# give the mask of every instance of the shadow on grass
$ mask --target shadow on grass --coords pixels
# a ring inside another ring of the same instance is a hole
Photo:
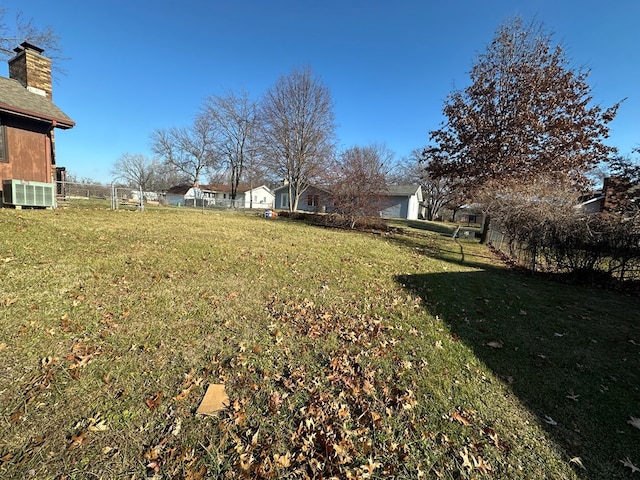
[[[584,477],[596,479],[629,478],[631,471],[619,462],[629,457],[635,465],[640,465],[640,431],[628,423],[629,417],[640,417],[640,301],[635,297],[605,292],[585,287],[558,284],[475,262],[468,263],[460,258],[449,260],[453,263],[485,268],[478,271],[408,275],[396,277],[396,281],[423,299],[425,307],[432,315],[438,315],[460,339],[500,378],[509,385],[515,395],[539,418],[541,423],[567,455],[567,459],[579,456],[587,469],[579,473]]]
[[[483,249],[481,254],[476,251],[471,254],[468,251],[470,246],[479,244],[478,240],[454,239],[447,235],[439,235],[431,237],[423,235],[412,235],[405,232],[388,238],[388,240],[397,244],[411,249],[427,256],[466,267],[487,268],[489,261],[495,261],[496,257],[490,251]]]

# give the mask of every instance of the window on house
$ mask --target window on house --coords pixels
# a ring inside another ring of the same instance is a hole
[[[289,206],[289,198],[288,193],[282,193],[281,196],[281,204],[280,208],[288,208]]]
[[[6,150],[6,139],[5,127],[0,121],[0,162],[8,163],[8,156]]]
[[[307,205],[310,206],[314,206],[314,207],[318,206],[319,202],[319,195],[307,195]]]

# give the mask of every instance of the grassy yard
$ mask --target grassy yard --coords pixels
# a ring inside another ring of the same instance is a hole
[[[283,219],[268,220],[255,215],[157,208],[142,212],[70,207],[64,210],[0,210],[0,477],[9,479],[162,478],[284,478],[605,479],[640,478],[640,407],[640,299],[633,297],[543,281],[504,269],[482,245],[408,227],[404,234],[376,235],[325,229]],[[230,407],[213,417],[194,415],[208,384],[225,384]]]

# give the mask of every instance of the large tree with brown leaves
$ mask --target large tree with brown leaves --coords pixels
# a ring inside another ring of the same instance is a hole
[[[572,67],[562,46],[553,44],[552,35],[546,32],[541,24],[534,21],[527,24],[519,17],[504,23],[497,31],[494,39],[478,57],[470,72],[470,85],[462,90],[455,90],[446,99],[443,110],[445,120],[440,128],[431,132],[432,148],[440,152],[439,161],[429,163],[429,170],[436,175],[446,174],[465,179],[470,192],[490,182],[501,186],[529,181],[540,174],[545,174],[573,182],[582,182],[586,171],[608,156],[613,149],[605,145],[604,141],[608,136],[608,124],[615,117],[619,103],[606,109],[594,103],[588,83],[589,70]]]

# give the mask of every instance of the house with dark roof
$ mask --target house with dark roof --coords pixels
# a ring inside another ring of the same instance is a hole
[[[164,197],[168,205],[173,206],[203,206],[203,204],[206,206],[213,202],[214,196],[214,192],[210,191],[206,186],[182,184],[182,185],[173,186],[164,193]]]
[[[0,200],[6,204],[37,206],[56,206],[48,204],[49,194],[53,194],[53,202],[55,202],[55,180],[63,180],[64,168],[58,168],[56,163],[54,129],[67,130],[75,125],[74,121],[52,102],[51,60],[42,55],[43,50],[27,42],[23,42],[15,51],[15,56],[9,60],[9,78],[0,77],[0,186],[2,193]],[[38,204],[43,191],[46,198],[43,205]]]

